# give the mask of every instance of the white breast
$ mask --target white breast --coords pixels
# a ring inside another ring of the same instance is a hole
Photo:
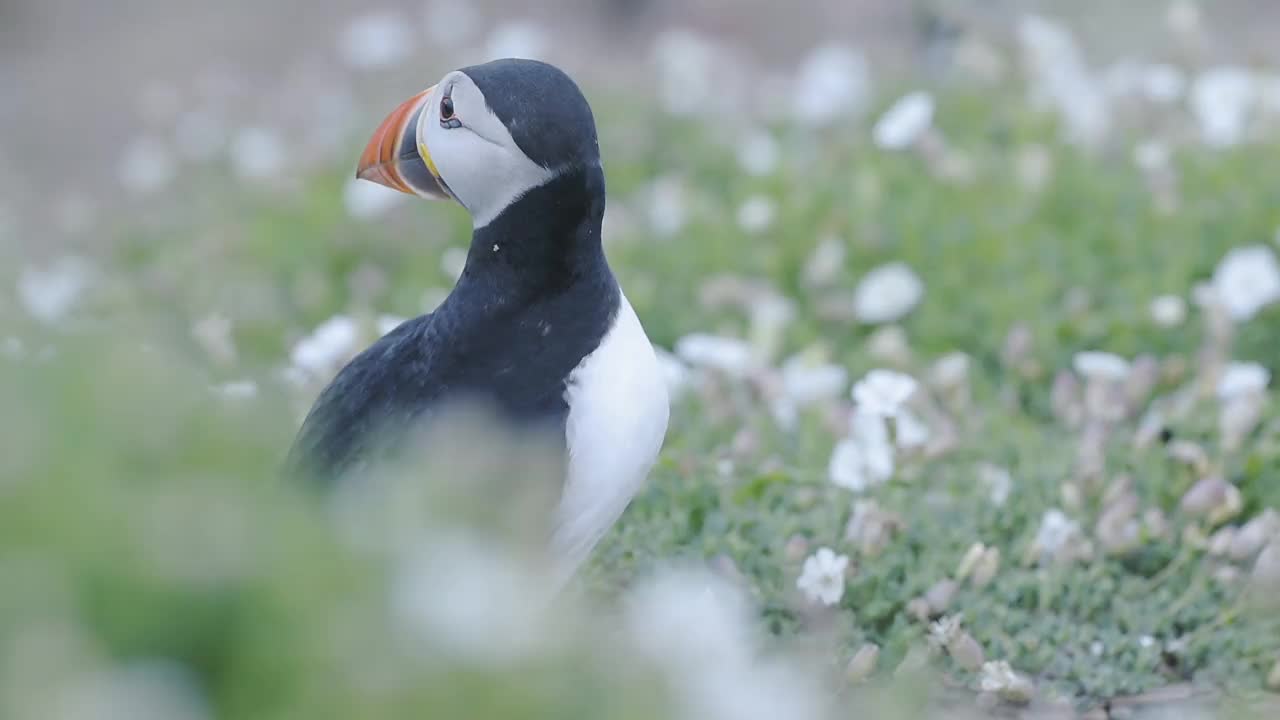
[[[566,394],[569,410],[565,432],[569,456],[568,473],[552,545],[565,577],[573,573],[621,514],[642,485],[661,448],[669,418],[669,400],[654,350],[629,302],[623,297],[613,325],[599,346],[571,373]]]

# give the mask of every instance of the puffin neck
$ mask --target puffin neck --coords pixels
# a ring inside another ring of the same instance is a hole
[[[603,173],[599,166],[586,169],[576,168],[560,173],[543,185],[532,188],[514,201],[490,222],[474,231],[463,274],[456,290],[483,289],[492,296],[523,300],[560,290],[577,281],[595,279],[610,274],[601,243],[601,227],[605,197]]]

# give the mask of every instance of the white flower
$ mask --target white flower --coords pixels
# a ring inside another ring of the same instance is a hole
[[[997,694],[1006,701],[1024,703],[1030,700],[1033,689],[1030,681],[1015,672],[1007,661],[986,661],[981,669],[980,687],[982,691]]]
[[[17,282],[17,292],[19,300],[26,311],[35,319],[46,324],[53,324],[61,320],[69,313],[90,282],[90,266],[84,259],[73,256],[62,257],[47,268],[27,267],[22,270]]]
[[[901,150],[914,144],[917,139],[931,127],[935,105],[932,95],[923,91],[916,91],[903,97],[893,104],[876,123],[873,130],[873,139],[877,146],[887,150]]]
[[[845,588],[845,574],[850,559],[844,555],[837,555],[831,548],[824,547],[805,560],[801,576],[797,580],[797,588],[801,590],[810,601],[829,606],[837,604],[843,596]]]
[[[672,115],[688,115],[705,108],[706,98],[714,94],[715,86],[713,69],[716,55],[714,47],[701,36],[689,30],[676,29],[660,32],[655,41],[653,54],[659,77],[659,93],[664,109]]]
[[[690,370],[678,357],[662,348],[655,345],[654,350],[658,361],[659,367],[668,391],[669,397],[675,399],[685,390],[691,381]]]
[[[1013,481],[1010,473],[1007,469],[987,463],[981,463],[978,468],[979,481],[983,484],[987,491],[990,500],[994,506],[1001,507],[1005,504],[1012,490]]]
[[[1235,321],[1247,321],[1263,308],[1280,299],[1280,268],[1271,249],[1261,244],[1232,249],[1228,252],[1216,268],[1212,280],[1213,294]]]
[[[642,653],[665,663],[674,663],[678,668],[693,671],[727,664],[734,666],[749,661],[754,645],[751,635],[751,610],[748,598],[723,579],[705,570],[678,567],[664,570],[651,577],[643,579],[626,600],[624,621],[626,629]]]
[[[678,357],[691,365],[712,369],[736,378],[743,378],[759,367],[759,363],[750,344],[741,339],[702,333],[693,333],[680,338],[675,344],[675,352]]]
[[[785,360],[781,367],[781,372],[784,390],[789,399],[799,406],[808,405],[837,397],[844,391],[848,381],[848,372],[841,366],[830,363],[816,363],[799,354]]]
[[[1196,78],[1190,96],[1193,111],[1199,124],[1202,140],[1211,147],[1231,147],[1243,141],[1250,113],[1257,100],[1257,87],[1252,74],[1246,69],[1233,66],[1222,66],[1209,69]]]
[[[239,131],[232,142],[230,150],[233,169],[240,178],[250,180],[268,178],[279,174],[283,168],[286,155],[283,141],[276,131],[264,128],[249,127]]]
[[[1260,364],[1252,363],[1232,362],[1225,367],[1219,379],[1217,386],[1217,394],[1220,400],[1227,401],[1244,397],[1256,396],[1261,394],[1265,391],[1270,379],[1270,372]]]
[[[829,477],[833,484],[857,492],[862,492],[886,482],[892,477],[894,470],[894,448],[890,442],[887,425],[882,417],[864,412],[855,411],[852,416],[850,436],[838,442],[833,450],[828,469]]]
[[[853,302],[855,316],[861,323],[878,324],[896,321],[908,314],[920,301],[924,294],[924,284],[909,266],[900,262],[893,262],[871,270],[861,280],[855,290]]]
[[[290,357],[292,365],[316,377],[322,377],[334,370],[337,364],[346,360],[353,352],[359,337],[358,325],[354,319],[345,315],[336,315],[318,326],[312,333],[295,344]]]
[[[1126,359],[1111,353],[1096,351],[1077,352],[1073,358],[1073,366],[1077,374],[1085,378],[1112,381],[1122,381],[1128,376],[1130,365]]]
[[[874,484],[868,473],[863,449],[856,441],[850,438],[846,438],[839,441],[834,448],[830,458],[828,471],[831,482],[836,485],[857,492],[862,492],[870,488]]]
[[[959,616],[943,616],[929,626],[929,641],[937,647],[945,647],[954,641],[962,631],[961,620]]]
[[[1162,171],[1168,168],[1170,159],[1170,150],[1167,144],[1157,139],[1149,139],[1140,143],[1135,147],[1133,155],[1135,164],[1142,170],[1149,173],[1154,173]]]
[[[905,450],[919,448],[925,446],[931,435],[929,427],[911,412],[904,410],[895,415],[895,441],[898,447]]]
[[[754,294],[748,302],[748,309],[750,317],[750,327],[749,334],[750,342],[759,358],[770,358],[774,356],[783,342],[786,329],[796,316],[796,305],[793,300],[771,290],[764,290]]]
[[[408,319],[401,316],[389,314],[381,314],[377,319],[377,332],[381,335],[385,335],[389,333]]]
[[[1074,36],[1063,26],[1040,16],[1028,15],[1019,22],[1018,37],[1030,65],[1033,99],[1050,106],[1061,115],[1072,140],[1091,143],[1101,140],[1110,128],[1110,110],[1101,86],[1090,74]]]
[[[761,644],[754,630],[753,610],[745,593],[710,573],[687,570],[665,571],[629,593],[623,626],[633,648],[663,671],[679,707],[675,717],[703,720],[771,720],[775,718],[817,718],[829,715],[815,685],[796,663],[761,658],[757,648]]]
[[[883,418],[895,417],[918,388],[918,382],[911,376],[891,370],[877,369],[871,371],[861,380],[854,385],[851,395],[860,412]]]
[[[846,245],[839,237],[827,236],[820,240],[809,257],[804,267],[803,276],[805,284],[811,287],[825,287],[834,283],[842,271],[847,253]]]
[[[402,202],[408,195],[379,184],[351,177],[346,183],[343,194],[344,204],[348,215],[356,219],[367,220],[379,217]]]
[[[755,176],[765,176],[773,173],[778,164],[780,153],[778,145],[772,134],[764,130],[756,130],[749,134],[738,147],[737,157],[740,166],[749,174]]]
[[[538,581],[526,567],[499,547],[487,545],[475,537],[442,537],[431,537],[405,554],[390,583],[393,615],[408,631],[437,646],[471,659],[498,661],[524,657],[536,648],[541,635],[539,617],[545,606],[539,600],[521,601],[537,594]]]
[[[1186,92],[1187,80],[1185,75],[1180,69],[1173,65],[1156,63],[1144,66],[1140,81],[1143,92],[1149,100],[1159,103],[1172,103],[1178,101]]]
[[[930,374],[932,382],[939,387],[948,389],[963,387],[968,380],[970,365],[970,357],[965,353],[956,351],[939,358],[934,364]]]
[[[378,11],[353,19],[342,32],[339,42],[339,49],[343,59],[349,67],[360,70],[366,70],[390,67],[405,61],[412,52],[413,35],[405,18],[393,11]]]
[[[544,57],[548,41],[545,31],[540,26],[528,21],[513,21],[501,24],[490,33],[486,45],[486,54],[489,59],[515,58],[528,59],[540,59]]]
[[[811,126],[827,126],[841,116],[861,110],[866,104],[870,91],[870,76],[865,59],[860,54],[844,46],[832,45],[815,49],[801,65],[797,80],[793,86],[790,101],[794,109],[793,118]]]
[[[143,137],[135,140],[126,146],[118,168],[118,178],[123,187],[131,192],[141,195],[155,192],[162,189],[171,183],[176,175],[176,163],[172,153],[167,146],[154,138]]]
[[[1034,542],[1034,546],[1041,557],[1053,558],[1066,549],[1068,544],[1080,536],[1080,527],[1078,523],[1070,519],[1061,510],[1054,508],[1045,512]]]
[[[1175,295],[1163,295],[1154,299],[1150,304],[1149,311],[1152,319],[1157,325],[1167,328],[1175,327],[1182,324],[1186,320],[1187,310],[1186,302],[1182,297]]]
[[[772,225],[776,211],[774,201],[768,197],[761,195],[754,195],[746,200],[739,208],[737,212],[737,222],[740,228],[749,233],[754,234],[759,233],[767,229]]]
[[[651,185],[647,193],[648,199],[647,215],[650,225],[659,236],[669,237],[675,235],[684,227],[687,217],[684,182],[677,176],[664,176],[656,179]]]

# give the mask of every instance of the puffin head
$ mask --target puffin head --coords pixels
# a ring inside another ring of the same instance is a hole
[[[452,198],[470,212],[476,228],[484,227],[521,196],[564,175],[599,170],[600,160],[596,129],[591,109],[577,85],[562,70],[542,62],[520,59],[502,59],[449,72],[438,82],[398,106],[377,128],[358,162],[357,177],[425,198]]]

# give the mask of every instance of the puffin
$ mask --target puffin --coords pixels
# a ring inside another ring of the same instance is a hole
[[[562,583],[573,575],[641,489],[661,449],[669,421],[669,399],[655,350],[606,259],[601,236],[606,190],[594,116],[585,95],[567,74],[551,64],[527,59],[502,59],[455,70],[395,108],[377,128],[360,157],[355,176],[417,197],[454,201],[469,213],[474,227],[463,273],[436,310],[401,323],[351,360],[320,393],[304,419],[286,459],[286,473],[328,486],[357,479],[369,466],[414,438],[408,428],[439,416],[450,402],[476,400],[496,410],[496,419],[515,427],[550,428],[564,478],[550,509],[548,546]]]

